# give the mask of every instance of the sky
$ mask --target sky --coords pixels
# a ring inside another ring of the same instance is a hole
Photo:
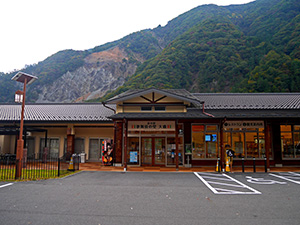
[[[0,0],[0,72],[9,72],[22,69],[26,65],[36,64],[59,51],[67,49],[84,50],[120,39],[125,36],[144,29],[153,29],[159,25],[164,26],[171,20],[195,7],[205,4],[227,5],[234,4],[244,4],[254,0]]]

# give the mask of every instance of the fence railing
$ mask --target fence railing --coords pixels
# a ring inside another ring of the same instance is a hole
[[[67,161],[65,157],[59,158],[58,157],[54,158],[42,158],[37,155],[27,157],[23,159],[21,163],[16,159],[15,155],[10,155],[6,154],[0,156],[0,180],[14,180],[15,178],[16,172],[18,165],[22,165],[22,173],[19,179],[28,180],[42,179],[58,177],[63,175],[71,171],[79,170],[79,156],[75,155],[72,156],[72,160]]]

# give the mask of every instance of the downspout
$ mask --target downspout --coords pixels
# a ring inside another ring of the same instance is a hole
[[[211,117],[216,117],[213,115],[205,112],[205,102],[201,102],[202,106],[203,114],[204,114]]]
[[[114,113],[115,114],[116,114],[116,110],[105,105],[107,103],[103,102],[102,103],[104,107],[109,109],[113,111]]]

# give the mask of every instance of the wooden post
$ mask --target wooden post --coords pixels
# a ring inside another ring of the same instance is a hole
[[[223,125],[224,121],[222,120],[221,119],[220,128],[220,151],[218,155],[218,158],[222,159],[221,160],[221,161],[219,166],[221,167],[220,171],[224,168],[226,167],[224,167],[225,163],[225,159],[224,155],[225,156],[223,144],[224,140],[223,139]]]
[[[125,119],[123,120],[124,124],[124,158],[123,156],[124,162],[124,171],[128,170],[127,169],[127,135],[128,137],[127,130],[128,130],[127,127],[127,120]]]
[[[27,78],[25,78],[23,90],[23,96],[21,113],[20,128],[19,138],[17,142],[17,153],[16,155],[17,163],[15,175],[15,179],[17,179],[21,178],[22,173],[22,169],[23,151],[24,145],[23,134],[24,116],[25,103],[26,89]]]
[[[178,120],[176,120],[175,123],[175,131],[176,147],[176,154],[175,158],[176,162],[176,170],[178,170],[179,166],[179,155],[178,136],[179,129],[178,128]]]
[[[267,161],[267,168],[268,172],[270,168],[269,151],[271,145],[270,140],[271,142],[270,138],[270,134],[269,136],[270,130],[270,124],[269,126],[265,120],[265,130],[264,128],[265,132],[265,154]]]
[[[117,143],[116,144],[117,129],[117,125],[115,120],[114,123],[114,132],[113,147],[113,166],[116,162],[116,151],[117,147],[116,149]]]

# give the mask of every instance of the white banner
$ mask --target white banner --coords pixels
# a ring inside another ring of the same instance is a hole
[[[224,124],[224,128],[264,128],[264,121],[226,121]]]
[[[175,131],[175,121],[128,121],[128,131]]]

